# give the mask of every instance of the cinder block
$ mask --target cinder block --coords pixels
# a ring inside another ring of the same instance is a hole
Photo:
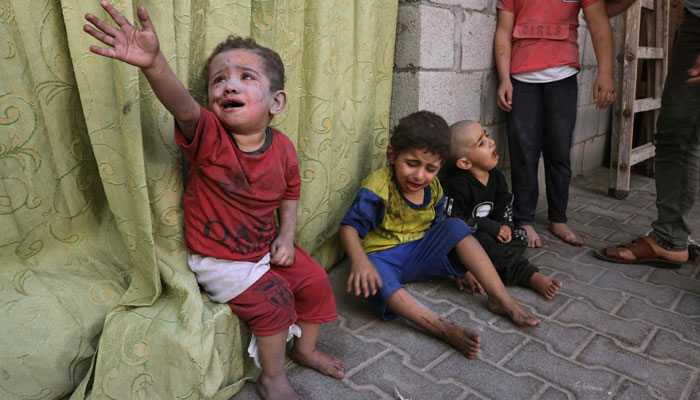
[[[578,93],[577,106],[580,107],[593,103],[592,93],[593,87],[594,82],[597,75],[597,68],[593,67],[584,67],[579,73],[577,77],[578,87]]]
[[[432,3],[447,5],[452,6],[457,6],[461,7],[465,9],[478,10],[482,10],[486,9],[489,5],[489,0],[432,0]]]
[[[584,61],[583,57],[584,57],[585,42],[587,33],[587,29],[584,27],[579,27],[577,30],[577,36],[578,34],[577,41],[579,57],[579,63],[584,66]]]
[[[597,59],[596,57],[592,39],[589,30],[586,28],[579,28],[579,44],[582,35],[585,38],[583,48],[580,44],[579,50],[582,54],[582,66],[597,66]],[[581,32],[583,29],[583,33]]]
[[[504,122],[506,119],[506,115],[504,111],[499,108],[497,101],[497,90],[500,83],[496,70],[485,71],[482,87],[482,91],[481,95],[482,101],[482,124],[489,125]]]
[[[570,153],[571,168],[572,172],[572,176],[575,176],[582,172],[583,158],[584,147],[585,147],[584,143],[579,143],[572,146]]]
[[[395,126],[399,119],[409,114],[418,110],[419,99],[418,80],[417,74],[413,72],[397,72],[393,74],[393,85],[390,113],[390,126]]]
[[[461,70],[470,70],[489,69],[495,66],[493,55],[493,42],[496,25],[496,16],[477,12],[465,11],[461,29],[462,39],[462,55]]]
[[[421,24],[419,6],[401,4],[398,9],[396,33],[395,56],[394,61],[396,68],[407,68],[419,66],[420,54],[420,42]]]
[[[614,107],[610,106],[603,109],[599,111],[598,127],[597,134],[608,134],[611,132],[612,116],[612,111]]]
[[[444,117],[449,124],[465,119],[480,120],[481,100],[480,92],[482,76],[482,72],[470,73],[459,73],[448,71],[419,71],[418,76],[418,108],[435,112]]]
[[[450,9],[422,5],[419,7],[420,13],[420,61],[419,63],[421,68],[442,69],[452,68],[454,64],[454,57],[455,17],[453,13]]]
[[[590,105],[580,106],[577,111],[576,122],[574,129],[572,143],[576,144],[581,143],[591,138],[597,134],[599,113],[594,104],[588,104]]]
[[[587,171],[600,166],[603,164],[604,152],[605,150],[606,138],[605,134],[600,136],[597,136],[585,142],[585,146],[584,151],[582,165],[582,170]]]

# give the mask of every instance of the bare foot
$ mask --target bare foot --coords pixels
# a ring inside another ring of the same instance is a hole
[[[315,348],[310,354],[303,354],[293,347],[289,354],[290,358],[299,364],[306,367],[314,369],[321,373],[338,379],[342,379],[345,373],[343,360],[338,357],[330,355]]]
[[[445,326],[442,332],[444,340],[467,357],[469,358],[473,358],[477,355],[480,345],[480,336],[473,330],[456,324],[452,322],[443,320]]]
[[[558,280],[545,275],[535,271],[530,281],[530,286],[533,290],[542,295],[550,301],[562,286],[562,282]]]
[[[549,227],[549,231],[559,238],[563,241],[573,246],[582,246],[584,243],[584,239],[574,232],[564,223],[560,223],[550,222]]]
[[[542,246],[541,238],[540,237],[535,230],[533,225],[523,225],[522,228],[526,231],[528,240],[528,247],[533,248],[541,248]]]
[[[540,323],[540,319],[525,311],[512,297],[508,303],[504,303],[494,298],[493,296],[489,296],[487,304],[487,308],[492,312],[499,315],[503,315],[511,318],[513,322],[520,326],[528,327],[529,326],[535,326]]]
[[[256,385],[258,391],[262,398],[266,400],[298,400],[299,397],[289,383],[285,374],[276,377],[272,376],[267,376],[263,373],[258,379]]]

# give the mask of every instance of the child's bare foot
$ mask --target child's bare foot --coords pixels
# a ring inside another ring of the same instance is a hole
[[[522,228],[526,231],[527,235],[528,243],[528,247],[533,248],[541,248],[542,246],[541,238],[540,237],[535,230],[533,225],[523,225]]]
[[[574,232],[564,223],[560,223],[550,222],[549,227],[549,231],[559,238],[563,241],[573,246],[580,246],[584,244],[584,239]]]
[[[480,337],[476,332],[471,329],[461,326],[449,321],[444,321],[445,327],[442,333],[445,341],[451,345],[456,349],[469,358],[473,358],[477,355],[480,345]]]
[[[557,292],[562,286],[562,282],[558,280],[545,275],[535,271],[530,281],[530,287],[535,291],[539,293],[549,300],[551,300]]]
[[[492,296],[488,296],[487,308],[492,312],[499,315],[503,315],[509,317],[515,323],[520,326],[528,327],[529,326],[535,326],[540,323],[540,319],[534,316],[525,310],[512,298],[506,303],[496,299]]]
[[[261,374],[257,381],[256,386],[259,393],[264,400],[298,400],[299,397],[289,383],[285,374],[276,377],[272,376],[266,376],[265,374]]]
[[[338,379],[342,379],[345,373],[343,360],[340,358],[323,352],[315,348],[310,354],[303,354],[294,347],[289,354],[290,358],[299,364],[306,367],[314,369],[321,373]]]

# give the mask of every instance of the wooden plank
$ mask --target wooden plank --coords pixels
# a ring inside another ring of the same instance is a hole
[[[624,30],[617,32],[624,33],[624,43],[621,54],[623,62],[621,78],[621,89],[619,93],[619,101],[613,111],[614,116],[620,114],[613,126],[613,143],[617,143],[617,150],[611,154],[611,189],[618,191],[628,191],[630,176],[630,158],[632,146],[632,138],[634,114],[634,105],[636,88],[637,66],[637,49],[639,41],[639,28],[641,9],[641,2],[637,1],[626,10],[624,18]]]
[[[664,55],[664,49],[657,47],[641,47],[641,45],[638,49],[638,59],[663,59]]]
[[[654,157],[655,153],[655,147],[653,143],[646,143],[646,144],[636,147],[631,150],[630,159],[630,165],[634,165],[638,163]]]
[[[641,3],[642,3],[642,7],[646,8],[650,10],[654,10],[655,8],[654,0],[642,0]]]
[[[643,99],[638,99],[634,101],[634,113],[644,112],[652,110],[660,109],[661,105],[661,98],[645,98]]]

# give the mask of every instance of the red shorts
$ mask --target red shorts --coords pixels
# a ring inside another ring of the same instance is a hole
[[[231,308],[243,321],[247,322],[252,333],[258,336],[269,336],[280,332],[286,329],[298,320],[313,323],[320,323],[334,321],[337,317],[335,300],[329,283],[327,274],[321,266],[299,247],[295,244],[295,261],[290,267],[282,267],[271,264],[270,269],[250,287],[245,291],[227,303]]]

